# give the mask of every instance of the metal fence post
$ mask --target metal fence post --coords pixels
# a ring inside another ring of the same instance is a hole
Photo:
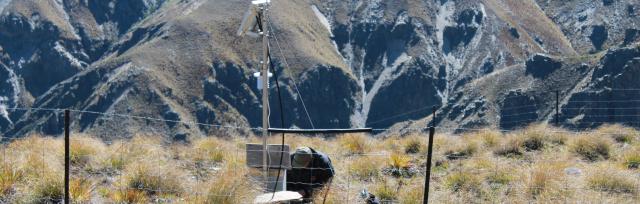
[[[427,162],[425,184],[424,195],[423,200],[423,204],[427,204],[428,203],[430,187],[430,178],[432,161],[433,141],[435,130],[434,126],[435,128],[436,107],[434,106],[432,110],[432,123],[429,128],[428,150],[427,157]]]
[[[65,204],[70,204],[69,190],[70,168],[70,127],[70,110],[65,110],[64,115],[64,128],[65,154],[65,168],[64,175],[65,173],[64,183],[65,187],[64,192],[64,198]]]
[[[559,127],[560,123],[560,91],[556,90],[556,127]]]

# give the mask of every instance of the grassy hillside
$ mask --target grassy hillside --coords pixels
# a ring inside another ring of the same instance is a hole
[[[535,202],[546,203],[562,202],[633,203],[639,201],[640,169],[640,133],[636,130],[619,126],[606,126],[594,131],[577,133],[540,125],[503,134],[492,130],[482,130],[461,135],[436,134],[431,196],[437,203],[453,202],[464,203],[494,203],[498,202],[517,203]],[[245,166],[244,143],[259,142],[259,138],[208,137],[185,144],[169,144],[152,135],[140,135],[128,141],[103,142],[88,135],[73,134],[71,142],[71,195],[76,203],[162,203],[167,202],[190,203],[248,203],[261,191],[248,175],[259,173]],[[287,143],[292,146],[309,145],[330,155],[337,172],[326,203],[362,203],[357,193],[365,189],[382,199],[399,203],[421,203],[424,180],[424,166],[426,159],[426,137],[422,133],[402,136],[392,135],[382,138],[351,134],[324,139],[319,137],[287,136]],[[61,201],[63,194],[63,139],[33,135],[3,145],[0,175],[0,200],[11,203],[36,203]],[[272,142],[276,144],[279,138],[272,137]]]

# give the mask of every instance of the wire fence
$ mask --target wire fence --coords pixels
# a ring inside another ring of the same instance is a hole
[[[245,143],[259,143],[258,137],[231,135],[218,135],[214,137],[205,137],[172,131],[159,131],[156,127],[173,127],[180,125],[194,129],[205,127],[227,130],[261,131],[259,127],[208,124],[125,114],[78,110],[70,110],[71,116],[69,188],[72,203],[250,203],[255,196],[267,191],[261,176],[261,170],[247,167]],[[501,116],[510,120],[500,124],[510,128],[460,128],[436,127],[430,194],[430,203],[461,203],[476,202],[502,203],[525,202],[604,203],[632,203],[640,200],[640,173],[637,166],[622,170],[616,165],[623,164],[622,153],[633,151],[633,145],[623,144],[615,146],[608,157],[598,161],[591,161],[574,156],[554,155],[546,150],[528,150],[526,145],[517,146],[515,152],[500,154],[496,150],[514,148],[508,141],[491,147],[480,141],[474,150],[471,139],[454,133],[473,132],[477,135],[500,132],[499,141],[507,141],[512,138],[526,137],[527,133],[513,127],[524,127],[535,122],[546,121],[553,124],[555,117],[559,118],[558,128],[548,128],[538,132],[544,137],[561,133],[570,139],[593,136],[608,138],[624,132],[598,131],[581,132],[578,127],[598,127],[594,124],[615,123],[638,127],[640,112],[633,106],[604,106],[595,105],[635,102],[631,99],[603,101],[570,101],[553,111],[543,114],[539,111],[515,112]],[[374,131],[387,132],[373,137],[374,142],[358,139],[341,139],[351,135],[333,135],[287,136],[287,144],[294,148],[301,145],[316,147],[332,159],[335,174],[327,193],[318,188],[313,199],[317,202],[324,200],[324,194],[332,203],[364,203],[369,193],[376,196],[382,203],[421,203],[425,186],[427,156],[423,149],[406,153],[402,137],[395,142],[392,136],[393,128],[378,128]],[[64,142],[57,137],[29,136],[24,137],[2,137],[2,165],[0,181],[0,201],[6,203],[24,202],[29,203],[60,203],[64,201]],[[64,109],[30,108],[8,108],[15,114],[38,112],[63,115]],[[139,135],[120,134],[129,128],[129,119],[145,124]],[[576,115],[573,110],[594,110],[580,120],[569,123]],[[82,125],[82,117],[98,117],[90,126]],[[506,107],[502,110],[526,110],[537,105]],[[417,138],[423,146],[427,143],[425,134],[418,134]],[[91,132],[91,127],[107,127],[115,129]],[[410,132],[424,133],[428,128],[412,128]],[[318,185],[313,182],[292,182],[286,184]],[[555,144],[549,142],[545,145],[569,148],[567,144]],[[324,168],[309,167],[304,169],[311,171],[328,170]],[[443,138],[456,138],[457,142],[441,142]],[[637,142],[640,138],[636,132],[632,136]],[[280,144],[275,136],[271,143]],[[615,120],[596,120],[592,118],[603,118]],[[620,182],[615,175],[625,179]]]

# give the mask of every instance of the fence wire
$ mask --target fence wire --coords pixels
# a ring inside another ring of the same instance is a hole
[[[216,138],[173,131],[159,131],[155,128],[179,125],[260,132],[261,128],[235,125],[208,124],[97,111],[71,110],[73,129],[71,134],[71,194],[74,203],[250,203],[255,196],[266,191],[258,169],[248,168],[244,144],[258,141],[256,136],[216,135]],[[464,141],[465,137],[450,136],[457,132],[500,132],[500,141],[511,138],[525,137],[527,130],[436,127],[436,139],[464,138],[462,142],[447,144],[435,144],[430,193],[431,203],[510,202],[618,203],[640,201],[640,174],[637,169],[621,170],[619,167],[593,168],[608,158],[612,163],[621,163],[614,155],[599,161],[588,161],[573,156],[536,156],[545,150],[527,150],[527,147],[517,146],[518,154],[504,156],[490,151],[483,154],[476,148],[489,148],[481,145],[466,153],[464,147],[472,141]],[[391,147],[398,144],[365,144],[377,148],[348,151],[335,146],[320,146],[318,148],[332,159],[336,173],[329,189],[328,198],[335,203],[364,203],[363,191],[373,194],[383,203],[421,203],[426,172],[426,154],[423,151],[399,153]],[[63,201],[63,141],[51,136],[2,137],[2,177],[0,177],[0,202],[59,203]],[[83,133],[86,128],[77,119],[85,115],[97,115],[98,118],[92,125],[127,129],[127,120],[144,122],[149,133],[139,135],[118,134],[123,130],[103,131],[102,135]],[[565,134],[569,138],[596,136],[605,139],[621,132],[580,132],[578,129],[549,128],[542,131],[543,136]],[[348,135],[297,136],[286,141],[292,145],[328,145],[327,141],[340,140]],[[586,101],[571,101],[564,110],[635,110],[634,107],[572,107],[571,103],[582,103]],[[61,114],[63,109],[48,108],[8,108],[22,114],[35,111]],[[591,115],[591,118],[640,117],[637,112]],[[519,124],[523,126],[540,121],[540,117],[511,120],[503,124]],[[622,172],[623,183],[608,183],[611,172]],[[508,114],[506,117],[537,115],[537,111]],[[592,123],[604,124],[611,121],[588,120],[579,123],[591,125]],[[311,171],[328,170],[326,168],[296,167]],[[398,128],[376,128],[375,131],[392,132]],[[510,149],[508,142],[490,148]],[[400,128],[423,133],[427,128]],[[426,144],[426,135],[419,134],[418,138],[421,144]],[[620,122],[622,124],[640,124],[640,120]],[[319,184],[313,182],[287,182],[287,184]],[[622,145],[620,148],[628,149],[632,147]],[[608,102],[619,103],[621,100],[613,100]]]

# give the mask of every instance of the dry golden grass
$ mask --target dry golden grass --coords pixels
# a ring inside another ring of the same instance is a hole
[[[576,134],[544,126],[533,126],[524,130],[502,133],[489,130],[467,133],[462,136],[452,136],[442,133],[435,135],[431,186],[433,202],[522,203],[560,203],[565,201],[592,202],[636,203],[638,198],[637,166],[640,159],[639,143],[635,139],[630,142],[615,142],[615,137],[602,137],[605,127],[594,133]],[[259,142],[261,138],[197,138],[189,143],[171,144],[150,135],[139,135],[131,139],[113,142],[108,145],[89,136],[79,136],[73,139],[74,144],[71,189],[72,198],[77,202],[136,203],[249,203],[262,191],[255,179],[259,171],[247,167],[243,148],[246,142]],[[423,189],[426,141],[424,135],[380,137],[352,134],[326,138],[299,136],[286,137],[290,147],[309,146],[329,154],[337,171],[325,203],[360,203],[358,192],[366,189],[381,199],[401,203],[421,203]],[[0,201],[4,203],[30,203],[57,201],[62,195],[63,144],[60,138],[29,136],[1,146],[3,154],[0,176]],[[315,199],[319,204],[324,198],[324,193],[320,190]],[[270,137],[270,143],[280,143],[280,137]],[[627,129],[628,133],[635,134],[634,129]]]
[[[607,139],[599,136],[600,135],[590,135],[586,136],[577,138],[571,143],[569,147],[571,152],[575,154],[585,160],[589,161],[593,161],[604,160],[609,159],[611,152],[612,146],[611,142]]]
[[[349,166],[348,173],[356,179],[369,181],[377,178],[381,176],[381,171],[385,161],[381,161],[380,157],[364,157],[354,160]]]
[[[81,203],[86,203],[90,201],[92,194],[94,185],[88,180],[84,178],[80,178],[78,179],[72,179],[69,184],[69,193],[71,198],[74,202]]]
[[[562,164],[554,163],[540,163],[531,168],[531,174],[530,178],[526,181],[527,193],[533,198],[555,197],[562,193],[560,188],[563,177],[563,171],[564,167]]]
[[[413,134],[404,138],[402,141],[404,148],[404,152],[408,154],[414,154],[422,152],[426,152],[427,148],[426,140],[428,138],[424,137],[421,137],[417,135]]]
[[[466,191],[467,192],[480,193],[482,183],[480,179],[477,174],[472,173],[465,171],[461,171],[459,172],[455,172],[446,177],[444,181],[446,188],[454,192]]]
[[[610,169],[605,170],[596,172],[588,176],[587,181],[588,186],[593,189],[597,191],[603,191],[611,193],[619,193],[636,194],[638,193],[637,184],[633,178],[633,175],[616,170]]]
[[[249,181],[242,172],[236,172],[232,169],[227,169],[222,172],[214,176],[209,182],[205,182],[199,187],[206,190],[200,198],[196,199],[197,203],[216,203],[223,204],[246,203],[250,203],[253,199],[253,198],[260,193],[256,190],[257,186]]]
[[[453,160],[460,159],[464,159],[472,156],[477,152],[479,148],[477,143],[475,140],[471,140],[463,139],[468,142],[463,142],[450,146],[447,150],[446,149],[444,154],[446,155],[448,159]]]
[[[640,148],[639,148],[635,147],[637,148],[633,148],[624,153],[621,160],[624,168],[632,169],[636,169],[640,168]]]
[[[603,137],[607,137],[612,138],[615,142],[620,143],[625,143],[629,144],[634,142],[638,139],[639,135],[637,131],[632,128],[626,127],[619,125],[604,125],[596,130],[595,134],[597,134]]]
[[[347,153],[352,154],[362,154],[370,151],[371,147],[370,138],[362,134],[348,134],[338,138],[338,140],[341,146]]]

